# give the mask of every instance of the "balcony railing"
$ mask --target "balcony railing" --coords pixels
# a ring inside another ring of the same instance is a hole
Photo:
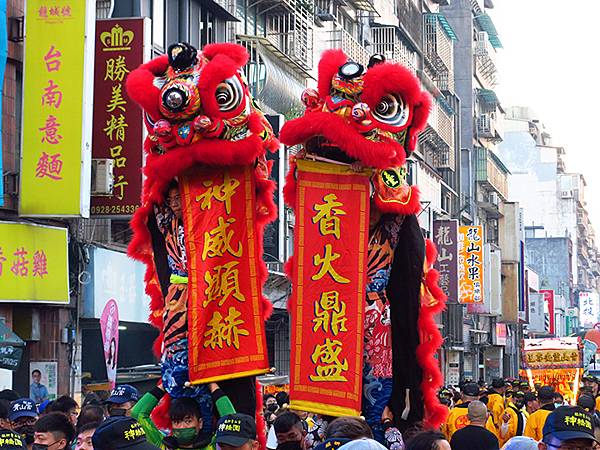
[[[332,31],[331,48],[341,48],[347,56],[352,60],[365,66],[367,65],[371,54],[349,33],[344,28],[339,28]]]
[[[398,36],[398,28],[394,26],[383,26],[371,28],[372,46],[373,53],[383,54],[388,61],[392,61],[400,64],[407,68],[416,75],[417,69],[417,54]]]
[[[479,79],[491,89],[495,87],[497,83],[497,70],[495,60],[495,50],[489,42],[486,32],[479,32],[477,39],[474,43],[474,63],[475,71]]]
[[[441,106],[439,102],[435,102],[428,119],[428,125],[432,127],[448,147],[454,147],[454,123],[453,119]]]
[[[274,15],[267,15],[266,37],[270,43],[295,63],[305,70],[311,70],[313,65],[313,28],[312,13],[303,7],[299,7],[296,11]]]
[[[489,188],[494,190],[500,194],[504,200],[508,195],[508,170],[496,155],[488,149],[480,147],[476,147],[474,150],[475,154],[476,172],[476,181]]]
[[[444,110],[439,101],[436,101],[428,118],[427,128],[420,135],[419,140],[428,156],[429,163],[439,169],[448,169],[455,170],[454,126],[454,117]]]
[[[425,53],[427,60],[432,67],[435,73],[434,78],[439,88],[443,90],[454,91],[453,52],[453,41],[444,30],[441,23],[441,16],[437,14],[424,14],[424,25]]]
[[[396,0],[397,8],[397,16],[401,18],[401,25],[407,32],[419,48],[422,49],[423,45],[422,14],[422,10],[416,3],[414,0]]]

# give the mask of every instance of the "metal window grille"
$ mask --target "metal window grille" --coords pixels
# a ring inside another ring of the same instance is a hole
[[[275,310],[272,315],[266,323],[266,336],[269,362],[271,366],[276,368],[275,375],[289,375],[290,371],[290,333],[289,316],[286,310]]]

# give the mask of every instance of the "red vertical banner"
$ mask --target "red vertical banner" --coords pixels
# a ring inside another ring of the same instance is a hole
[[[254,179],[251,167],[235,167],[228,170],[198,167],[191,170],[179,178],[189,272],[188,297],[189,374],[191,382],[197,384],[267,373],[269,368],[263,319],[260,306],[261,288],[259,284],[260,244],[256,227],[256,204]]]
[[[290,395],[292,408],[334,416],[359,415],[361,410],[364,297],[365,299],[369,214],[369,178],[367,173],[356,173],[348,167],[307,161],[297,161],[296,220],[293,279],[294,290],[291,301],[292,330]]]
[[[92,157],[98,159],[114,159],[114,185],[112,195],[91,197],[91,214],[97,216],[114,216],[131,215],[140,204],[142,181],[141,169],[143,160],[143,118],[141,109],[128,97],[125,88],[125,80],[130,71],[136,68],[144,62],[144,19],[113,19],[96,21],[96,36],[94,90],[94,120],[92,144]]]
[[[545,308],[545,326],[546,330],[550,335],[555,333],[555,290],[539,290],[539,293],[543,294],[544,298]]]

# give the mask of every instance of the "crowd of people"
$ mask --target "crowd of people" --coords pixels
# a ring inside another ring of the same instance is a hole
[[[440,400],[449,407],[450,411],[441,431],[452,450],[495,450],[500,448],[508,450],[583,449],[588,450],[600,448],[600,401],[599,390],[600,382],[595,376],[587,375],[582,378],[583,383],[577,390],[576,406],[571,406],[571,399],[566,399],[551,386],[531,385],[527,380],[514,380],[494,379],[489,387],[483,380],[477,383],[467,379],[457,387],[450,387],[442,389],[439,394]]]
[[[238,413],[229,399],[215,382],[208,385],[215,407],[215,416],[212,421],[202,417],[201,409],[195,400],[184,398],[172,400],[169,406],[170,431],[162,430],[153,422],[152,413],[166,393],[160,385],[140,397],[136,387],[119,384],[104,401],[96,393],[86,396],[81,406],[70,396],[62,396],[53,401],[38,403],[30,398],[22,398],[13,390],[0,391],[0,450],[164,450],[187,449],[210,450],[258,450],[262,440],[269,450],[494,450],[600,450],[600,413],[599,380],[592,376],[585,376],[577,400],[577,406],[568,406],[562,395],[549,386],[531,386],[525,381],[495,379],[490,386],[466,380],[457,387],[444,388],[439,393],[440,400],[449,407],[448,418],[440,430],[425,429],[417,424],[402,431],[395,427],[392,414],[386,408],[381,421],[383,437],[377,437],[364,419],[359,417],[331,417],[290,410],[288,393],[265,394],[263,417],[266,427],[258,426],[254,417]]]

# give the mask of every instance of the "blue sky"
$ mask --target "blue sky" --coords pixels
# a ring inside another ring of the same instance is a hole
[[[585,196],[595,230],[600,231],[600,119],[600,1],[593,0],[494,0],[495,8],[490,13],[499,32],[504,48],[499,51],[498,60],[500,84],[496,87],[503,106],[518,105],[534,108],[553,137],[554,144],[565,146],[567,171],[583,173],[588,184]]]

